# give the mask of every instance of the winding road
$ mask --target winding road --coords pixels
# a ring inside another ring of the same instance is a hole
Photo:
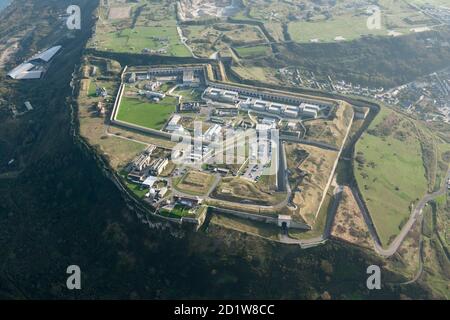
[[[389,257],[396,253],[406,236],[413,226],[416,221],[422,218],[422,213],[423,209],[428,202],[442,195],[446,194],[447,190],[447,182],[450,178],[450,169],[449,169],[445,178],[443,186],[437,191],[426,195],[418,202],[416,206],[412,211],[410,216],[407,222],[392,243],[386,249],[382,247],[381,242],[377,233],[375,227],[371,218],[357,191],[353,187],[351,188],[354,196],[363,215],[368,228],[375,245],[374,248],[377,253],[385,257]]]

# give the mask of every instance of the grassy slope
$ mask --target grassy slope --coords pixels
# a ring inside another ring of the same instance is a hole
[[[184,45],[180,43],[178,34],[175,26],[154,26],[150,27],[137,27],[133,29],[127,29],[111,33],[104,35],[104,44],[107,49],[119,52],[135,52],[140,53],[145,48],[156,50],[162,48],[166,48],[155,38],[167,38],[169,42],[168,54],[176,56],[191,56],[188,50]]]
[[[353,40],[363,35],[373,34],[376,35],[384,35],[388,32],[383,28],[379,30],[369,30],[366,25],[367,17],[363,16],[356,17],[351,15],[344,15],[342,16],[338,16],[330,20],[314,22],[309,22],[299,21],[291,23],[289,25],[288,31],[294,41],[303,42],[308,42],[312,39],[317,39],[328,42],[330,41],[334,41],[335,37],[340,36],[344,37],[347,40]]]
[[[363,152],[366,162],[363,169],[356,168],[355,173],[358,184],[369,209],[383,244],[387,244],[390,238],[399,232],[399,226],[410,214],[410,204],[423,196],[427,190],[427,183],[421,155],[420,141],[411,136],[406,143],[396,139],[391,136],[385,138],[372,135],[366,133],[356,146],[356,152]],[[385,118],[391,111],[383,108],[380,114],[371,126],[372,129]],[[368,166],[370,162],[375,162],[375,168]],[[362,176],[367,173],[366,179]]]
[[[118,114],[117,119],[153,129],[161,129],[172,113],[175,112],[176,102],[176,98],[172,97],[167,97],[158,103],[154,103],[144,102],[135,98],[124,97],[121,104]]]
[[[159,49],[165,49],[168,51],[164,55],[187,57],[191,55],[189,51],[181,42],[177,31],[175,13],[173,7],[167,3],[159,2],[138,1],[141,10],[137,9],[137,6],[133,6],[132,17],[121,20],[110,20],[105,17],[102,20],[102,24],[99,24],[95,38],[96,47],[101,50],[120,52],[126,52],[141,53],[144,48],[156,50]],[[107,13],[107,8],[103,7],[101,11]],[[131,22],[136,18],[134,26]]]
[[[391,30],[405,34],[410,33],[412,28],[424,27],[433,23],[423,14],[412,9],[405,3],[393,0],[379,0],[377,5],[380,6],[381,14],[381,29],[369,29],[367,26],[367,20],[368,16],[364,10],[338,15],[334,15],[330,20],[322,20],[314,22],[298,21],[289,23],[288,30],[293,40],[300,42],[308,42],[312,39],[318,39],[324,42],[333,42],[336,36],[341,36],[348,40],[353,40],[365,35],[382,35],[387,36]],[[416,24],[408,24],[404,19],[406,18],[414,18],[425,22]]]
[[[241,58],[253,58],[267,55],[271,52],[269,52],[269,47],[265,45],[256,45],[258,46],[246,47],[236,47],[235,49]]]

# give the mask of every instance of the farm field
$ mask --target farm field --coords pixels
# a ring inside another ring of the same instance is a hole
[[[299,3],[276,0],[268,1],[255,0],[247,2],[247,9],[236,15],[234,19],[251,23],[259,22],[263,24],[268,34],[277,42],[288,40],[283,31],[283,25],[288,25],[288,32],[291,39],[297,42],[310,42],[311,40],[323,42],[348,41],[360,38],[361,36],[374,35],[390,36],[404,34],[423,30],[436,24],[431,18],[413,8],[409,3],[421,5],[426,3],[436,5],[445,5],[445,0],[410,0],[404,1],[390,0],[368,1],[364,0],[351,2],[347,1],[330,2],[320,3],[324,6],[319,7],[315,1],[303,1]],[[371,13],[369,8],[374,5],[378,6],[381,13],[381,29],[368,30],[367,20]]]
[[[314,19],[309,21],[301,20],[288,23],[288,31],[292,39],[297,42],[308,42],[315,41],[324,42],[347,41],[355,40],[363,36],[373,35],[376,36],[384,36],[399,35],[427,29],[435,24],[431,19],[422,13],[416,11],[406,3],[392,0],[380,0],[378,4],[381,14],[381,29],[369,29],[367,26],[367,20],[369,16],[366,11],[369,5],[357,9],[336,13],[332,12],[330,17]]]
[[[119,1],[111,1],[103,3],[100,7],[99,12],[103,23],[97,25],[95,36],[89,44],[98,50],[119,52],[142,53],[186,57],[191,56],[189,51],[182,42],[178,33],[174,7],[174,3],[167,1],[152,2],[147,0],[138,0],[127,6]]]
[[[353,40],[358,38],[362,35],[387,35],[387,31],[383,28],[378,30],[369,30],[366,25],[367,17],[350,14],[344,16],[340,16],[327,20],[316,21],[312,22],[300,21],[289,23],[288,28],[289,33],[292,39],[297,42],[311,42],[317,40],[320,42],[333,42],[339,40]]]
[[[158,26],[138,27],[131,29],[126,29],[113,32],[102,35],[99,44],[102,50],[120,52],[124,52],[141,53],[145,50],[161,50],[158,54],[177,56],[191,56],[189,50],[180,42],[178,33],[176,27],[172,25],[165,26]]]
[[[396,113],[387,109],[383,109],[374,121],[368,131],[357,144],[356,149],[355,173],[357,182],[369,210],[382,243],[386,246],[399,231],[402,225],[409,217],[411,210],[411,205],[426,194],[428,185],[422,157],[421,144],[410,121]]]
[[[166,97],[158,103],[152,103],[140,100],[141,99],[127,97],[123,97],[116,119],[152,129],[160,130],[170,117],[171,114],[175,112],[177,102],[175,97]]]

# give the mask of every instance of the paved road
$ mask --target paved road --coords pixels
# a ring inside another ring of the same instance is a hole
[[[447,191],[447,182],[450,178],[450,169],[449,169],[443,185],[440,190],[430,194],[425,195],[417,204],[413,210],[407,222],[403,227],[401,231],[390,245],[385,249],[381,246],[381,242],[375,228],[372,220],[365,206],[359,196],[358,192],[352,188],[352,191],[363,215],[367,225],[370,233],[374,241],[375,245],[375,251],[379,254],[386,257],[392,256],[398,249],[406,236],[413,226],[416,221],[422,217],[422,211],[426,204],[430,201],[446,193]]]
[[[343,186],[337,185],[334,190],[334,196],[332,206],[328,209],[327,219],[324,230],[323,234],[319,236],[307,239],[294,239],[290,237],[286,232],[282,232],[279,238],[280,242],[287,244],[295,244],[300,245],[300,247],[304,249],[314,247],[325,243],[329,238],[331,234],[332,225],[334,220],[337,209],[342,197]]]
[[[197,56],[193,51],[193,50],[187,43],[187,38],[184,37],[181,29],[177,24],[177,31],[180,38],[180,40],[185,47],[189,50],[193,58],[199,59],[202,57]]]
[[[402,283],[401,284],[405,285],[413,283],[417,281],[421,276],[423,272],[423,266],[424,264],[423,259],[424,255],[423,248],[423,235],[420,236],[419,245],[419,268],[416,274],[413,279],[410,280]]]

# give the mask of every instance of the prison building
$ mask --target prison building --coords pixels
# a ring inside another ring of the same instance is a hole
[[[268,112],[276,114],[281,114],[281,113],[284,108],[284,106],[280,104],[272,103],[267,110]]]
[[[205,70],[204,66],[200,65],[198,66],[190,66],[168,67],[152,67],[145,71],[136,71],[137,80],[149,80],[153,78],[163,79],[170,80],[176,80],[181,82],[185,85],[194,86],[200,84],[204,78]]]
[[[133,162],[132,165],[133,169],[137,171],[141,171],[143,170],[150,165],[151,161],[151,156],[148,154],[142,153],[144,154],[140,154]]]
[[[155,91],[159,89],[161,85],[161,83],[157,81],[155,82],[151,81],[147,83],[144,86],[145,89],[151,91]]]
[[[199,86],[200,82],[200,78],[196,77],[195,71],[191,69],[189,69],[183,71],[183,76],[182,81],[184,86],[190,86],[192,87]]]
[[[215,140],[217,136],[221,134],[222,130],[222,128],[220,125],[216,124],[215,124],[209,128],[208,129],[205,133],[204,135],[204,139],[211,141]]]
[[[255,100],[251,106],[251,110],[252,109],[259,111],[264,111],[269,107],[270,103],[266,101],[258,100]]]
[[[161,159],[156,159],[152,161],[149,167],[150,167],[149,173],[152,175],[160,175],[164,170],[167,166],[169,162],[167,158],[159,158]]]
[[[127,176],[128,179],[134,182],[138,183],[142,183],[146,178],[146,174],[142,171],[132,170]]]
[[[290,109],[286,108],[284,111],[284,115],[291,118],[297,118],[299,115],[299,111],[295,109]]]
[[[262,123],[267,125],[274,126],[275,126],[277,119],[269,117],[265,117],[262,119]]]
[[[155,98],[162,99],[166,97],[167,96],[163,93],[154,91],[140,91],[139,93],[146,96],[148,99]]]
[[[136,74],[137,73],[131,73],[128,79],[128,83],[135,83],[137,79]]]
[[[228,90],[237,92],[242,97],[254,98],[262,100],[270,101],[278,103],[294,105],[299,105],[302,103],[313,103],[317,104],[321,107],[333,106],[333,102],[328,102],[317,100],[309,99],[302,97],[296,96],[287,92],[277,92],[273,90],[264,89],[248,87],[227,84],[214,82],[208,82],[209,87],[224,90]]]
[[[183,128],[182,127],[179,123],[181,119],[181,116],[176,114],[174,115],[173,115],[171,119],[167,125],[166,128],[166,130],[170,132],[178,131]]]
[[[306,116],[314,118],[314,119],[318,117],[318,113],[316,109],[314,109],[307,107],[305,107],[301,109],[302,116]]]
[[[204,91],[204,95],[209,98],[216,101],[223,102],[235,103],[238,100],[239,96],[238,92],[227,90],[216,89],[209,87]]]

